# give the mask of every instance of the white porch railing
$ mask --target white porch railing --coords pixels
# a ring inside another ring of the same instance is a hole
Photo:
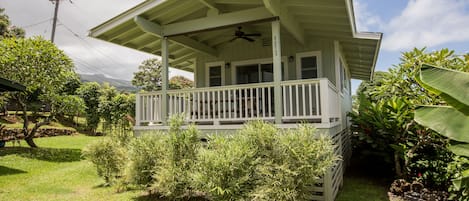
[[[191,122],[201,122],[217,124],[222,123],[241,123],[248,120],[258,119],[267,120],[274,120],[275,116],[274,86],[273,83],[257,83],[255,84],[233,85],[227,86],[178,90],[169,90],[167,95],[168,101],[168,116],[181,113],[185,114],[186,121]],[[327,123],[338,120],[340,107],[337,90],[325,77],[320,79],[316,79],[283,81],[281,85],[283,101],[283,114],[282,120],[286,122],[307,120],[306,121],[312,120]],[[143,123],[162,123],[162,96],[161,92],[149,92],[137,94],[136,113],[137,126]]]

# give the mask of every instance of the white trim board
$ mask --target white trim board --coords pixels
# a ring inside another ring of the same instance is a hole
[[[216,62],[209,62],[205,63],[205,87],[210,87],[210,73],[209,68],[212,67],[220,66],[221,68],[221,86],[225,86],[225,77],[226,79],[225,72],[225,62],[223,61],[218,61]]]
[[[310,52],[305,52],[297,53],[296,56],[296,66],[297,80],[301,80],[302,76],[301,65],[301,58],[306,57],[316,56],[317,60],[317,78],[321,78],[323,76],[322,73],[322,55],[321,51],[308,51]]]
[[[253,65],[258,64],[256,65],[263,64],[267,64],[272,63],[273,65],[273,58],[261,58],[259,59],[251,59],[247,60],[233,61],[231,64],[231,83],[232,85],[236,85],[237,84],[236,81],[237,80],[236,73],[236,69],[238,66],[249,65]],[[288,80],[288,66],[289,64],[286,56],[282,56],[282,62],[284,65],[284,74],[285,80]]]

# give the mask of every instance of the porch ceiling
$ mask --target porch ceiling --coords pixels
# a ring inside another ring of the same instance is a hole
[[[265,36],[270,37],[271,33],[270,26],[260,22],[270,21],[280,17],[283,31],[301,44],[306,43],[309,38],[325,38],[339,41],[347,63],[350,68],[352,78],[361,79],[370,79],[376,62],[381,40],[381,33],[356,33],[352,4],[352,0],[222,0],[148,0],[90,30],[90,36],[113,43],[156,55],[161,55],[161,37],[166,36],[170,39],[169,54],[169,60],[170,66],[184,70],[194,71],[196,53],[202,53],[213,56],[217,56],[217,49],[221,46],[227,44],[233,36],[236,26],[243,25],[243,31],[250,32],[258,32]]]

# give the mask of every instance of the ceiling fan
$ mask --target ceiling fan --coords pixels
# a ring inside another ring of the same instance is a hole
[[[232,42],[239,38],[244,39],[250,42],[254,42],[255,40],[252,38],[250,37],[259,37],[262,35],[259,33],[253,33],[247,34],[240,29],[242,29],[241,25],[235,32],[234,34],[234,38],[229,41]]]

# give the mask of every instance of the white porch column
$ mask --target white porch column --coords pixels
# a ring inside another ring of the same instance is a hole
[[[169,61],[168,63],[169,57],[169,50],[168,45],[169,47],[169,42],[167,37],[163,37],[161,40],[161,47],[162,67],[162,81],[161,85],[162,97],[161,105],[162,111],[161,115],[163,124],[166,125],[168,120],[168,99],[167,92],[169,84]]]
[[[281,124],[282,122],[283,111],[282,110],[282,101],[281,80],[282,76],[281,61],[281,48],[280,25],[280,21],[278,18],[277,20],[271,22],[272,30],[272,39],[273,59],[274,89],[275,123],[277,124]]]

